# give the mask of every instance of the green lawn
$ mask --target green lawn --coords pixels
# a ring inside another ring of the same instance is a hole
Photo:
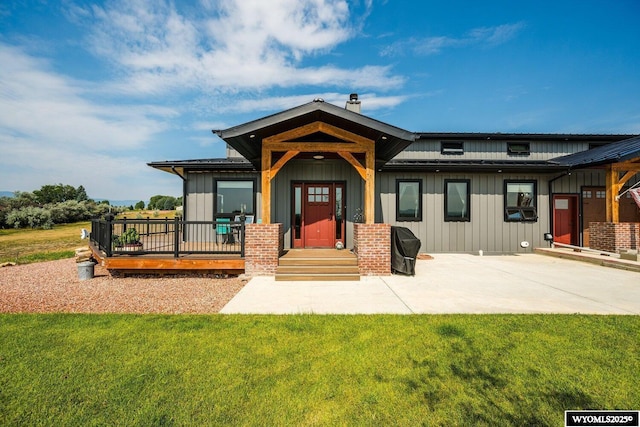
[[[78,223],[56,225],[53,229],[48,230],[36,229],[0,229],[0,263],[9,261],[25,264],[73,257],[75,253],[74,249],[88,245],[88,241],[80,239],[80,233],[83,228],[91,230],[91,222],[80,222]]]
[[[516,315],[383,316],[159,316],[62,314],[58,315],[0,315],[0,425],[387,425],[563,425],[563,412],[568,409],[640,409],[640,316]]]

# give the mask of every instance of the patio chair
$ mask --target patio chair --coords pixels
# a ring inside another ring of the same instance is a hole
[[[229,236],[231,232],[231,224],[220,224],[223,223],[230,223],[230,218],[216,218],[216,244],[218,241],[218,236],[222,236],[222,243],[227,243],[229,239]]]

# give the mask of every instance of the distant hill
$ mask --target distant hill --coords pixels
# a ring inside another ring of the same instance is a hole
[[[140,201],[141,200],[117,200],[98,198],[93,199],[97,202],[99,202],[103,200],[108,200],[110,205],[113,206],[136,206],[134,205]],[[148,201],[143,201],[145,202],[145,206],[150,202]]]

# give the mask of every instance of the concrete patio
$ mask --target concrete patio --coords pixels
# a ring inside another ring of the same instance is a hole
[[[432,260],[417,260],[415,277],[399,275],[362,277],[361,282],[276,282],[273,277],[255,277],[222,309],[221,313],[254,313],[285,314],[306,313],[329,314],[362,314],[385,313],[408,314],[481,313],[574,313],[597,314],[640,314],[640,273],[616,269],[578,261],[562,259],[536,254],[493,256],[480,256],[465,254],[436,254]]]

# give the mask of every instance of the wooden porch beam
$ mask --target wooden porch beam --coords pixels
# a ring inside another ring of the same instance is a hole
[[[623,162],[615,163],[611,165],[614,170],[623,171],[633,171],[640,172],[640,158],[639,158]]]
[[[362,166],[362,164],[349,152],[339,151],[338,154],[345,160],[354,167],[363,180],[367,180],[366,168]]]
[[[637,174],[639,172],[633,171],[627,171],[623,177],[619,179],[620,189],[621,189],[627,181]]]
[[[320,121],[316,121],[303,126],[280,133],[263,139],[263,146],[266,142],[268,144],[294,140],[318,132],[322,132],[340,139],[361,145],[373,144],[373,141],[360,135],[348,131],[340,128]]]
[[[273,180],[281,168],[290,160],[300,153],[300,151],[287,151],[271,168],[271,170],[270,179]]]
[[[355,153],[362,153],[366,152],[367,148],[358,144],[346,142],[340,143],[314,142],[306,142],[302,143],[296,142],[271,142],[273,143],[266,144],[267,148],[275,152],[286,152],[290,151],[309,152],[334,152],[343,151]]]

